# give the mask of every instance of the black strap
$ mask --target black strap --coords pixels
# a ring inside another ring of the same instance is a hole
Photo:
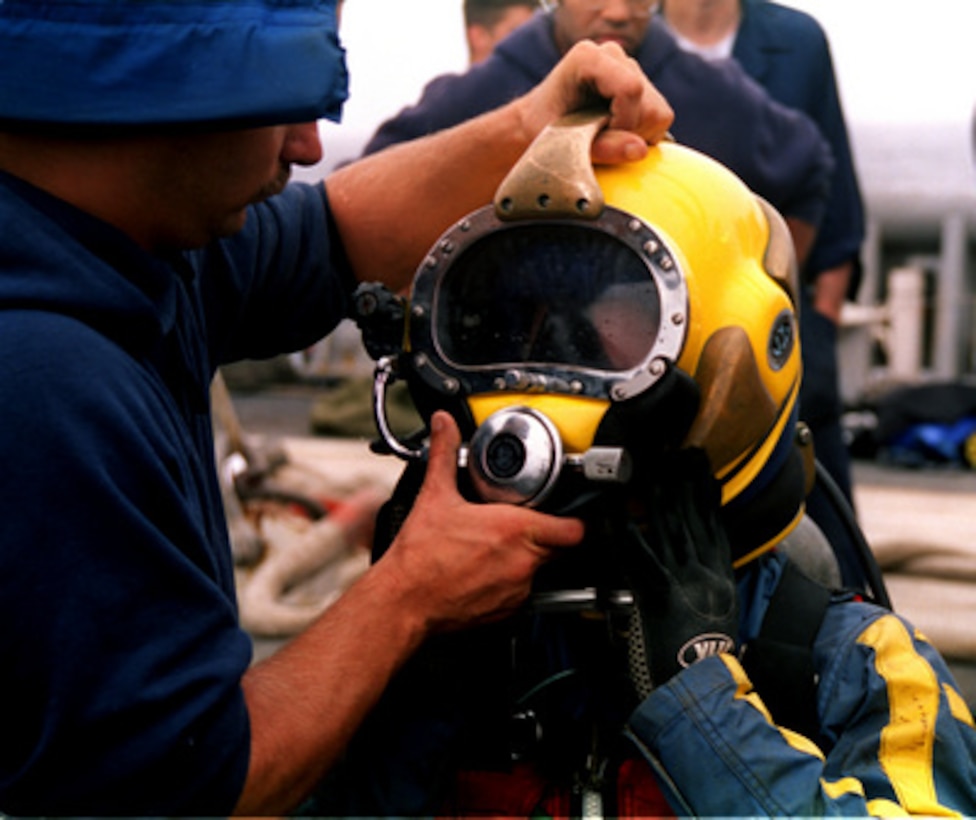
[[[822,743],[816,707],[817,678],[813,660],[813,645],[823,620],[831,595],[830,590],[806,576],[792,561],[787,561],[778,587],[772,597],[758,637],[747,645],[742,659],[743,665],[753,684],[777,724],[800,733],[817,743]]]

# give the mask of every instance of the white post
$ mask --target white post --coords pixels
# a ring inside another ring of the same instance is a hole
[[[924,290],[925,272],[920,266],[894,268],[888,275],[888,310],[889,324],[886,347],[887,351],[889,376],[897,380],[915,381],[919,379],[922,362],[924,323]]]
[[[966,222],[964,214],[958,212],[945,216],[941,228],[941,243],[940,261],[936,286],[936,308],[934,328],[934,338],[933,369],[938,377],[948,380],[955,379],[960,373],[960,354],[963,347],[963,319],[966,302],[965,295],[965,262],[967,238]]]

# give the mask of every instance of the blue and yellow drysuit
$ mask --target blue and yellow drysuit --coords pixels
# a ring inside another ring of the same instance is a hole
[[[945,662],[924,636],[898,615],[846,595],[834,595],[813,646],[813,661],[818,677],[816,709],[824,750],[802,735],[776,726],[737,659],[724,654],[697,662],[654,691],[632,714],[626,730],[654,767],[670,804],[678,814],[815,816],[970,815],[976,813],[976,729],[970,709],[959,694]],[[784,557],[773,554],[756,563],[739,585],[743,607],[742,639],[744,646],[757,634],[782,571]]]

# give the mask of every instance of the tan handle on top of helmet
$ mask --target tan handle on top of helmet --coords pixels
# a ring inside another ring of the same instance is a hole
[[[498,187],[494,200],[495,214],[503,221],[533,218],[573,218],[596,219],[604,208],[604,196],[595,176],[591,160],[591,148],[594,138],[610,119],[606,109],[587,109],[566,115],[548,126],[538,135]]]

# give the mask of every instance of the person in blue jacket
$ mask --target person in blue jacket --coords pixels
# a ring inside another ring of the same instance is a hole
[[[490,58],[460,74],[443,75],[429,82],[419,100],[380,125],[363,150],[368,155],[391,145],[442,130],[503,104],[537,84],[573,44],[584,39],[618,43],[633,57],[676,112],[671,134],[679,142],[706,153],[726,165],[785,216],[792,231],[800,258],[805,258],[823,215],[833,166],[829,148],[814,124],[806,116],[776,103],[735,63],[716,66],[681,50],[661,23],[652,16],[652,1],[591,3],[580,0],[561,0],[554,7],[530,20],[497,45]]]
[[[456,224],[436,243],[401,308],[411,321],[389,336],[403,340],[397,367],[420,408],[449,408],[469,435],[468,491],[580,514],[588,526],[582,546],[541,569],[530,605],[501,623],[429,643],[404,667],[353,741],[318,812],[331,816],[903,816],[968,816],[976,813],[976,722],[944,660],[920,631],[890,608],[881,582],[859,591],[844,587],[834,563],[823,573],[815,542],[800,537],[809,466],[794,425],[800,354],[795,345],[796,275],[784,222],[719,165],[686,148],[663,143],[647,161],[597,173],[606,207],[595,216],[577,217],[574,196],[556,197],[556,180],[572,193],[588,189],[563,140],[525,155],[495,202]],[[374,554],[380,556],[413,504],[424,463],[411,459],[380,523]],[[741,301],[734,296],[748,269],[776,283],[766,292],[753,280]],[[669,351],[666,317],[689,334]],[[607,466],[601,476],[582,465],[599,450]],[[785,376],[790,389],[772,387]]]
[[[704,3],[699,0],[664,0],[658,11],[682,47],[712,60],[732,58],[776,100],[811,117],[829,143],[835,163],[827,209],[805,266],[801,332],[804,355],[804,378],[801,390],[801,413],[815,436],[817,457],[848,503],[853,503],[850,462],[841,422],[842,409],[837,358],[837,336],[843,302],[856,294],[861,272],[860,254],[865,232],[863,204],[828,41],[820,24],[806,12],[766,0],[726,0]],[[836,518],[821,487],[816,487],[810,498],[811,515],[835,543],[845,537],[843,525]]]
[[[429,635],[499,617],[523,601],[536,567],[583,535],[581,522],[508,506],[465,503],[456,488],[458,429],[443,413],[434,418],[425,495],[389,554],[306,632],[270,659],[252,665],[252,644],[238,622],[230,548],[215,470],[209,386],[218,365],[304,348],[334,327],[346,313],[357,277],[402,286],[442,227],[488,199],[504,174],[543,126],[598,94],[613,106],[612,126],[593,143],[593,157],[612,163],[643,156],[671,125],[670,107],[617,47],[588,44],[573,51],[536,90],[463,129],[346,168],[321,185],[287,184],[290,166],[321,159],[316,119],[340,116],[347,76],[336,32],[334,0],[226,0],[222,2],[7,0],[0,5],[0,296],[0,452],[7,467],[0,479],[0,592],[6,617],[0,643],[5,668],[0,689],[8,713],[0,755],[0,813],[31,816],[285,814],[295,809],[336,759],[394,671]]]

